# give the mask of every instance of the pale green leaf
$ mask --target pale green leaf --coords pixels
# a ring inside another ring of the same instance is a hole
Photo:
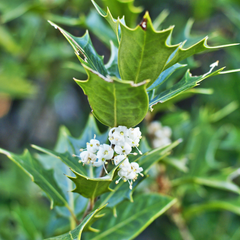
[[[101,9],[98,5],[94,0],[91,0],[94,6],[98,12],[102,17],[106,18],[106,19],[111,27],[115,33],[117,37],[118,41],[120,41],[119,24],[120,22],[125,23],[124,17],[123,16],[120,20],[119,18],[115,19],[113,17],[109,9],[107,7],[107,14],[102,8]]]
[[[126,24],[131,27],[135,26],[138,15],[142,12],[143,8],[139,6],[138,7],[134,6],[134,0],[113,0],[115,1],[109,0],[103,0],[104,5],[110,9],[113,17],[116,18],[124,16],[125,18]]]
[[[134,83],[138,83],[144,81],[142,80],[150,79],[149,86],[157,79],[160,74],[164,69],[166,63],[171,54],[177,49],[178,45],[172,46],[168,46],[166,42],[168,37],[171,35],[173,29],[171,26],[169,29],[156,32],[153,28],[150,16],[147,12],[143,18],[143,22],[134,29],[131,29],[120,23],[121,29],[121,39],[119,47],[119,69],[122,79],[134,81]]]

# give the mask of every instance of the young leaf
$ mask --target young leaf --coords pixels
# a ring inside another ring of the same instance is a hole
[[[122,79],[131,80],[135,83],[143,82],[142,81],[150,78],[149,86],[155,81],[163,70],[166,63],[171,54],[177,49],[178,45],[168,46],[166,42],[168,37],[171,35],[173,28],[171,27],[166,30],[156,32],[153,28],[150,16],[147,12],[143,18],[141,24],[134,29],[130,29],[122,24],[120,24],[121,28],[121,39],[119,49],[119,69]]]
[[[97,209],[88,214],[78,226],[73,230],[65,234],[56,237],[45,239],[48,240],[81,240],[82,235],[83,231],[87,231],[88,230],[97,232],[100,231],[91,227],[91,224],[95,221],[100,217],[103,216],[99,214],[100,212],[105,206],[102,207]]]
[[[84,65],[88,75],[88,79],[84,81],[78,80],[75,79],[76,83],[83,89],[85,94],[88,95],[88,99],[93,111],[94,116],[101,122],[106,125],[112,127],[122,125],[129,127],[133,127],[142,121],[146,114],[148,110],[148,98],[146,88],[147,81],[144,81],[138,84],[135,84],[132,82],[115,79],[110,79],[103,76]]]
[[[47,194],[51,201],[51,208],[56,205],[69,207],[66,199],[61,189],[55,180],[53,176],[53,170],[45,170],[38,160],[31,156],[31,155],[28,150],[24,151],[23,155],[17,155],[3,149],[0,149],[0,153],[4,154],[10,159],[18,165],[22,170],[26,172],[26,173],[32,180],[34,182]]]
[[[111,1],[113,0],[103,0],[104,5],[110,9],[111,10],[111,14],[116,18],[117,17],[125,16],[125,20],[128,26],[133,27],[131,26],[135,26],[138,15],[142,12],[143,8],[134,6],[134,0],[129,0],[125,1],[119,0]]]
[[[81,63],[83,63],[89,67],[90,68],[98,72],[104,76],[108,75],[107,74],[107,71],[104,65],[103,61],[103,57],[99,56],[96,52],[92,44],[88,31],[86,31],[85,35],[81,37],[76,37],[72,35],[57,25],[50,21],[49,22],[49,23],[61,32],[65,38],[66,38],[73,48]]]
[[[98,229],[101,229],[101,231],[97,233],[84,233],[84,238],[93,240],[112,239],[133,239],[149,225],[149,224],[166,211],[174,204],[176,200],[170,197],[157,194],[149,194],[145,195],[138,195],[133,202],[124,201],[116,207],[117,217],[112,216],[112,211],[108,208],[104,210],[105,216],[101,220],[96,222],[93,226]]]
[[[107,13],[101,8],[96,4],[94,0],[91,0],[94,6],[98,12],[102,17],[106,18],[106,19],[111,27],[115,33],[118,39],[118,41],[120,41],[119,30],[119,22],[125,23],[124,17],[123,16],[120,20],[119,17],[117,20],[113,18],[112,14],[111,13],[107,7]]]

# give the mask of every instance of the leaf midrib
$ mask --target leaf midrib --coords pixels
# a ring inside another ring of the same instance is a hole
[[[146,35],[147,35],[145,31],[143,29],[144,33],[143,44],[142,48],[141,57],[139,63],[137,72],[136,77],[134,81],[134,83],[138,83],[138,81],[137,81],[139,76],[141,67],[142,65],[143,59],[144,51],[146,44]]]
[[[134,218],[137,219],[137,217],[142,215],[144,213],[148,212],[148,209],[146,209],[142,211],[135,214],[123,221],[115,225],[113,226],[115,227],[110,228],[107,230],[99,234],[98,235],[97,237],[93,238],[91,239],[93,240],[97,240],[102,238],[100,237],[105,237],[111,233],[115,231],[119,228],[125,225],[126,225],[134,219]],[[164,207],[158,212],[155,214],[153,215],[156,216],[156,215],[158,216],[166,210],[164,209],[167,209],[173,204],[175,200],[173,199]],[[150,208],[152,208],[159,203],[155,203],[155,204],[150,206]],[[150,218],[148,222],[144,224],[144,226],[150,221],[151,221],[152,218]],[[138,230],[141,231],[141,229]]]

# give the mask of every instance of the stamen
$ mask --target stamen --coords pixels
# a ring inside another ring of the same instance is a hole
[[[107,170],[106,169],[104,164],[103,163],[103,167],[104,169],[106,174],[108,174]]]
[[[142,153],[138,148],[137,146],[136,148],[141,155],[142,155]]]
[[[119,179],[115,181],[115,185],[116,183],[117,185],[122,178],[121,176]]]

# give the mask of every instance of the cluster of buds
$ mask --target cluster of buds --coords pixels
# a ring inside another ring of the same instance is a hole
[[[168,145],[171,143],[171,139],[172,131],[170,127],[166,126],[162,126],[160,122],[156,121],[154,121],[149,124],[147,129],[148,133],[150,136],[152,140],[152,144],[153,148],[163,147]]]
[[[135,128],[128,128],[124,126],[115,127],[109,130],[109,137],[110,145],[106,144],[100,144],[95,135],[93,139],[86,143],[86,149],[80,149],[81,152],[79,156],[80,158],[79,162],[82,162],[83,164],[90,165],[90,164],[95,167],[103,167],[107,174],[107,171],[105,165],[112,161],[115,165],[119,165],[119,169],[118,174],[120,178],[116,182],[116,184],[122,179],[129,182],[130,189],[132,189],[132,184],[137,178],[139,173],[141,176],[143,169],[135,162],[130,163],[128,157],[129,154],[137,155],[137,153],[132,153],[132,148],[136,148],[141,155],[142,153],[138,148],[141,137],[141,132],[139,127]]]

